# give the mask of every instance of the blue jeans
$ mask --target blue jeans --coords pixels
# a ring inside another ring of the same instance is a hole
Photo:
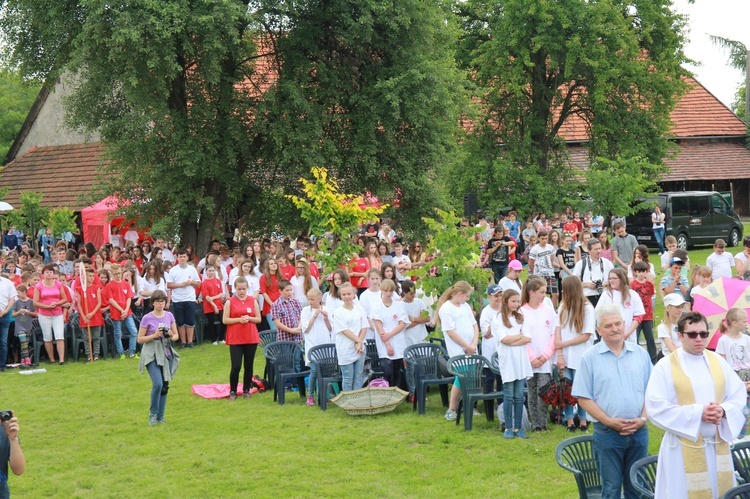
[[[8,335],[10,323],[10,313],[0,318],[0,371],[4,371],[7,359],[8,347]]]
[[[301,372],[302,368],[302,351],[303,350],[299,349],[295,350],[294,363],[294,372]],[[287,378],[285,381],[285,388],[289,388],[293,386],[297,386],[298,380],[297,378]]]
[[[645,426],[629,436],[622,436],[615,430],[600,423],[594,423],[593,448],[602,482],[602,499],[619,499],[624,485],[624,499],[636,499],[640,497],[630,481],[629,470],[636,461],[647,456],[648,450],[648,431]]]
[[[566,405],[563,412],[566,420],[572,420],[574,417],[574,407],[572,406]],[[582,423],[587,420],[587,413],[579,403],[578,405],[577,413],[579,418],[579,422]],[[575,377],[575,370],[570,368],[565,368],[563,371],[563,376],[568,379],[572,382]]]
[[[506,429],[511,429],[520,430],[522,424],[524,392],[524,379],[520,379],[502,384],[503,395],[503,410]]]
[[[349,391],[361,388],[364,382],[364,367],[366,355],[363,353],[358,360],[350,364],[340,366],[342,374],[342,391]]]
[[[310,365],[309,377],[307,391],[308,396],[312,397],[316,391],[317,383],[317,366],[316,362],[312,361],[311,360]]]
[[[660,253],[663,253],[665,250],[664,242],[665,236],[665,228],[661,228],[657,229],[653,229],[654,235],[655,238],[658,244],[660,249]]]
[[[122,324],[125,323],[125,326],[129,334],[129,349],[130,353],[134,354],[136,350],[137,336],[137,330],[132,315],[121,321],[113,321],[113,329],[114,339],[117,355],[121,355],[124,353],[121,339],[122,337]]]
[[[168,382],[163,381],[162,367],[158,366],[156,361],[153,361],[146,365],[146,368],[152,381],[151,399],[150,406],[150,414],[156,415],[158,421],[164,420],[164,415],[167,397],[168,386]]]
[[[508,265],[507,263],[503,264],[497,263],[491,263],[490,266],[493,272],[493,276],[496,284],[507,274]]]

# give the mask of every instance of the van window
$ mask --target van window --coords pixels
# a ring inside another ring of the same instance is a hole
[[[720,195],[716,194],[712,194],[711,198],[713,211],[717,213],[726,214],[728,210],[727,204],[724,198]]]
[[[676,196],[672,198],[672,216],[685,216],[696,217],[705,216],[709,210],[709,200],[708,196]]]

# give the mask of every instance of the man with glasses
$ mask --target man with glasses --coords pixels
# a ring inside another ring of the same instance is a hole
[[[729,445],[739,434],[746,420],[745,409],[747,395],[744,384],[726,361],[717,354],[706,350],[710,335],[706,318],[697,311],[682,315],[678,322],[678,333],[682,346],[663,359],[655,366],[646,391],[646,409],[648,416],[654,424],[665,431],[659,452],[655,497],[721,497],[735,484],[733,464]]]

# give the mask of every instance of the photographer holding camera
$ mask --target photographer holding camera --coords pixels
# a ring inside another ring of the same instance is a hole
[[[164,415],[169,384],[177,369],[180,357],[172,346],[170,341],[176,341],[179,337],[174,317],[171,313],[165,310],[167,295],[158,289],[151,296],[153,311],[143,317],[141,321],[137,340],[142,346],[139,369],[142,373],[146,369],[151,377],[152,383],[150,411],[148,421],[149,426],[160,424],[165,424]]]
[[[18,434],[19,430],[18,421],[11,410],[4,410],[0,412],[0,446],[0,499],[5,499],[10,497],[8,482],[8,462],[12,471],[16,475],[20,475],[24,472],[26,464],[25,458],[22,450],[20,446]]]
[[[591,238],[588,243],[589,256],[578,261],[573,270],[573,275],[579,276],[582,282],[584,294],[591,304],[596,306],[603,289],[603,285],[608,279],[609,273],[614,267],[612,262],[600,256],[602,245],[598,239]]]

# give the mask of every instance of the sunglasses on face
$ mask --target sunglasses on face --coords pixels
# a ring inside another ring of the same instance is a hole
[[[707,339],[709,336],[709,332],[705,331],[700,331],[702,332],[691,332],[681,333],[684,335],[690,338],[691,339],[696,339],[699,334],[702,339]]]

